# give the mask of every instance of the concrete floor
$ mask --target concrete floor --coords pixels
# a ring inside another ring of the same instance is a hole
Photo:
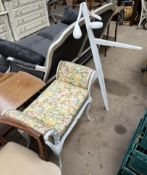
[[[90,110],[91,114],[91,121],[88,122],[85,113],[78,124],[66,141],[62,152],[63,170],[63,175],[116,175],[135,129],[140,119],[143,115],[146,107],[147,91],[147,87],[142,86],[142,74],[139,72],[142,66],[147,57],[147,31],[142,29],[136,30],[136,26],[131,27],[129,26],[120,26],[118,33],[118,41],[131,44],[143,46],[143,50],[139,51],[115,48],[109,48],[108,50],[107,57],[104,57],[104,53],[101,53],[101,57],[106,83],[110,107],[108,112],[105,111],[100,91],[98,88],[98,83],[96,82],[93,87],[92,92],[93,102]],[[87,66],[94,68],[93,60],[90,60],[87,64]],[[112,23],[111,30],[113,34],[113,24]]]

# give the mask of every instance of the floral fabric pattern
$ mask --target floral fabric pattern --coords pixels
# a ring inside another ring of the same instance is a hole
[[[74,119],[84,103],[89,97],[88,86],[89,80],[93,71],[93,70],[84,66],[79,65],[72,63],[62,61],[59,66],[57,74],[57,79],[42,92],[40,96],[39,96],[22,112],[15,110],[10,110],[5,113],[5,115],[14,118],[23,122],[39,132],[43,134],[52,129],[57,130],[61,137],[70,125]]]
[[[27,116],[29,116],[35,118],[43,123],[43,125],[49,129],[47,130],[53,129],[57,130],[60,134],[63,134],[74,118],[87,98],[88,96],[88,91],[79,87],[75,86],[72,85],[59,80],[55,80],[35,101],[27,108],[25,109],[23,113]]]
[[[57,79],[64,81],[68,83],[72,83],[71,84],[82,88],[86,88],[87,90],[88,86],[89,80],[93,71],[92,69],[84,66],[69,62],[65,61],[61,61],[59,65],[57,75]]]
[[[43,123],[40,123],[42,122],[37,119],[29,116],[28,116],[22,112],[17,110],[10,110],[6,111],[4,115],[18,120],[24,123],[32,128],[37,131],[43,134],[45,134],[48,130],[49,129],[45,127]]]

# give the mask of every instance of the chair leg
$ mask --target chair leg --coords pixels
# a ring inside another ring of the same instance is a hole
[[[27,147],[31,146],[30,145],[31,140],[29,135],[22,131],[23,130],[18,130],[18,131],[26,141]]]
[[[27,145],[27,147],[29,147],[31,142],[31,139],[29,135],[25,133],[23,135],[24,139],[25,138]]]
[[[57,24],[57,20],[54,15],[53,16],[51,13],[50,18],[51,16],[55,24]]]
[[[89,112],[91,105],[91,104],[90,102],[87,106],[86,110],[86,114],[88,119],[89,122],[90,120],[90,116]]]
[[[62,165],[61,154],[58,156],[59,166],[62,171]]]
[[[61,155],[63,144],[60,144],[60,147],[59,144],[57,148],[56,146],[56,151],[54,152],[58,160],[58,164],[61,170],[62,170],[62,162]]]

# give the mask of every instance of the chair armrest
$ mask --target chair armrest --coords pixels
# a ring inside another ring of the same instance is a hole
[[[71,84],[79,87],[88,89],[89,87],[89,83],[93,74],[95,71],[92,69],[85,66],[80,65],[73,63],[65,61],[61,61],[58,66],[56,77],[56,78]]]
[[[44,139],[46,144],[53,144],[49,141],[49,137],[51,137],[52,135],[54,142],[55,145],[59,144],[60,140],[60,134],[58,133],[59,132],[53,129],[51,130],[50,130],[44,135]]]
[[[44,143],[43,136],[42,134],[36,131],[27,125],[20,121],[16,119],[5,116],[0,116],[0,124],[4,124],[17,128],[22,130],[32,137],[37,141],[39,150],[39,155],[41,159],[46,160],[47,160],[47,156],[45,155],[47,155],[46,151],[47,153],[46,147]],[[4,139],[5,142],[5,139],[3,137],[1,138],[0,139]]]
[[[7,60],[14,63],[15,64],[17,64],[21,66],[26,67],[33,69],[35,69],[36,65],[29,63],[26,62],[21,60],[15,59],[17,58],[8,57]]]
[[[37,53],[18,44],[14,43],[13,42],[1,39],[0,40],[0,54],[4,57],[6,58],[11,57],[15,58],[19,60],[33,64],[43,65],[45,60],[45,58],[41,55],[40,55]]]
[[[6,59],[14,64],[21,66],[19,67],[24,67],[29,69],[33,69],[37,71],[40,71],[45,72],[46,70],[47,69],[43,66],[38,65],[30,63],[28,63],[24,61],[16,59],[16,58],[9,57]]]
[[[5,115],[5,116],[10,118],[15,119],[23,123],[36,131],[37,131],[42,134],[46,133],[48,130],[49,129],[45,127],[41,121],[34,117],[29,116],[23,112],[16,110],[12,109],[10,110],[5,111],[1,114],[4,115]]]

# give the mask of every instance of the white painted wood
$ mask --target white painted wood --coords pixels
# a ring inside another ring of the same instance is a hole
[[[82,13],[85,21],[88,36],[91,48],[92,54],[93,54],[93,58],[95,65],[98,79],[100,86],[101,91],[104,103],[106,110],[110,109],[109,108],[108,100],[107,95],[106,88],[105,84],[103,71],[102,67],[99,52],[99,48],[96,46],[102,45],[109,46],[113,47],[112,46],[131,49],[136,49],[141,50],[142,48],[140,47],[126,44],[114,42],[97,38],[94,36],[92,28],[101,28],[102,26],[102,22],[97,22],[93,23],[90,20],[89,14],[90,16],[91,14],[94,18],[99,19],[101,18],[97,15],[93,15],[93,12],[89,12],[86,2],[84,2],[80,4],[80,6],[79,15],[77,19],[73,33],[73,36],[77,39],[79,39],[82,35],[81,30],[78,23],[79,23],[80,19],[82,15]],[[99,23],[99,25],[97,24]]]

